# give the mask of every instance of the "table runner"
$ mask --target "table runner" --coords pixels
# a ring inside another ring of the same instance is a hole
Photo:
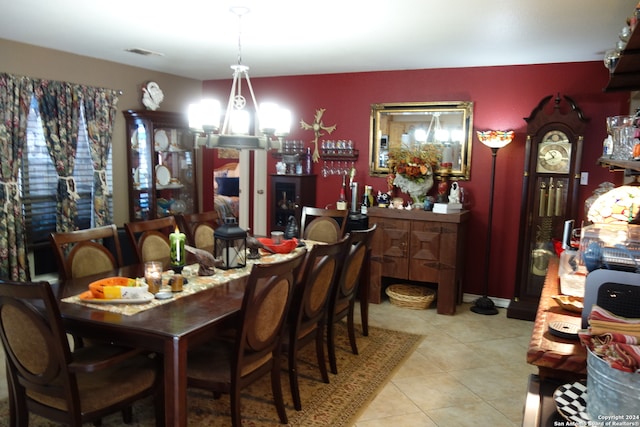
[[[183,270],[183,275],[187,279],[188,283],[183,286],[183,291],[179,292],[172,292],[173,298],[165,299],[154,299],[146,303],[137,303],[133,304],[117,303],[112,304],[106,303],[92,303],[79,298],[80,294],[62,299],[63,302],[74,303],[97,309],[125,315],[134,315],[138,313],[158,306],[164,304],[170,303],[175,300],[219,285],[249,275],[254,264],[269,263],[275,263],[289,259],[299,254],[302,249],[298,248],[288,254],[264,254],[258,259],[247,259],[246,266],[241,268],[236,268],[227,270],[217,269],[214,275],[210,276],[197,276],[199,265],[195,264],[185,266]],[[174,272],[171,270],[163,272],[162,279],[163,284],[161,290],[171,292],[169,281]],[[313,246],[314,242],[305,241],[306,247],[309,248]]]

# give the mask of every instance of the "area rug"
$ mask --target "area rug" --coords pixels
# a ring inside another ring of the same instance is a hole
[[[371,327],[368,336],[357,335],[359,355],[352,355],[349,345],[346,324],[339,322],[336,331],[336,343],[338,375],[330,374],[330,384],[322,383],[315,355],[314,344],[307,345],[300,353],[299,377],[303,411],[296,411],[292,403],[285,361],[283,357],[282,386],[290,426],[323,427],[350,426],[389,380],[395,371],[422,341],[423,336]],[[243,391],[241,395],[241,410],[243,426],[281,426],[272,399],[269,375]],[[191,388],[188,393],[189,418],[187,423],[191,426],[231,426],[228,395],[224,395],[215,401],[211,394]],[[124,424],[119,413],[102,419],[102,427],[123,427],[127,426],[150,427],[155,425],[151,400],[145,400],[134,405],[134,420],[132,424]],[[9,413],[7,399],[0,401],[0,426],[8,425]],[[31,414],[30,427],[57,426],[39,417]]]

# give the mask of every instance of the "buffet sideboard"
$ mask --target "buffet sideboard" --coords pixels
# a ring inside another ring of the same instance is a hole
[[[381,303],[382,278],[385,277],[437,285],[437,314],[455,314],[457,304],[461,303],[462,295],[462,275],[467,224],[470,214],[468,210],[457,213],[441,214],[420,210],[404,210],[373,207],[368,210],[369,225],[377,224],[377,229],[373,239],[370,269],[370,303]]]

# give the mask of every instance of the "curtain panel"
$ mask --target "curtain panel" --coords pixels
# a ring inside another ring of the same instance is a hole
[[[80,92],[78,86],[65,82],[42,80],[35,88],[45,138],[48,149],[58,175],[57,198],[56,228],[58,232],[66,232],[76,230],[77,204],[78,195],[73,175],[77,146],[80,111]]]
[[[30,281],[30,272],[28,263],[25,225],[22,213],[22,202],[18,184],[18,178],[22,163],[22,157],[26,144],[26,131],[29,108],[34,89],[32,78],[0,73],[0,156],[1,160],[0,172],[0,278],[17,281]]]
[[[56,81],[42,80],[0,72],[0,157],[2,161],[0,167],[0,279],[23,281],[31,280],[27,254],[27,238],[18,178],[27,146],[26,133],[30,103],[33,96],[37,99],[47,147],[58,175],[57,196],[56,230],[63,232],[76,230],[77,206],[78,195],[73,175],[78,139],[78,133],[81,104],[85,110],[85,118],[94,173],[92,192],[92,227],[113,223],[108,203],[109,190],[106,177],[106,168],[111,145],[118,100],[116,91]]]
[[[87,132],[94,173],[93,186],[93,223],[95,227],[112,224],[112,220],[108,203],[109,189],[107,185],[106,169],[112,142],[112,136],[117,110],[118,97],[115,91],[106,89],[90,87],[83,87],[83,102]]]

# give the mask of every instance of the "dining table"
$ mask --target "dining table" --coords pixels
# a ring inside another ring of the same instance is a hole
[[[254,262],[271,263],[304,253],[305,248],[301,247],[288,254],[267,254],[241,268],[226,270],[217,269],[213,276],[188,275],[186,266],[183,276],[187,279],[182,292],[172,294],[168,300],[153,300],[139,304],[118,304],[94,303],[80,299],[79,295],[87,290],[90,283],[103,278],[117,276],[132,278],[144,277],[144,264],[129,265],[111,271],[82,278],[62,281],[53,287],[60,302],[60,310],[66,327],[69,332],[82,337],[105,340],[122,345],[128,345],[158,354],[163,358],[164,392],[164,422],[166,426],[187,426],[187,354],[188,350],[212,338],[217,332],[234,324],[238,320],[245,288],[250,270]],[[174,272],[166,270],[163,276],[164,286],[168,288],[167,282]]]

